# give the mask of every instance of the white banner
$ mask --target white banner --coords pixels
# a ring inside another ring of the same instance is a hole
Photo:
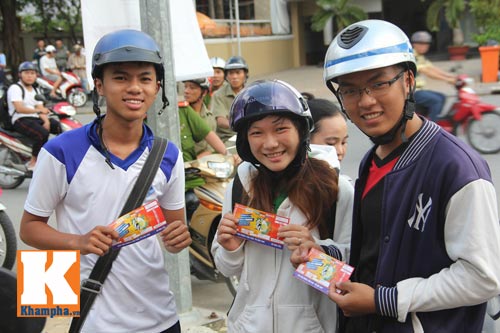
[[[198,24],[193,2],[184,0],[168,0],[170,4],[170,13],[173,44],[174,66],[176,81],[212,76],[213,72]],[[141,30],[139,0],[81,0],[85,52],[87,63],[87,73],[91,79],[91,58],[97,41],[107,33],[122,29],[134,29]],[[93,88],[93,82],[89,79],[89,83]]]

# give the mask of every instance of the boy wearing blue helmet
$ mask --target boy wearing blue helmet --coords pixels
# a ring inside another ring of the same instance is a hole
[[[7,91],[7,96],[9,111],[12,121],[13,129],[32,140],[32,155],[30,161],[25,165],[13,165],[19,169],[32,171],[35,167],[38,155],[42,147],[48,140],[50,134],[60,134],[62,130],[59,121],[49,117],[50,110],[43,106],[43,102],[35,100],[37,92],[33,85],[36,83],[37,73],[37,67],[33,62],[25,61],[19,65],[18,72],[19,76],[19,80],[16,84],[12,84]]]
[[[120,30],[106,35],[98,41],[92,57],[92,75],[95,83],[94,98],[94,107],[97,117],[94,122],[58,137],[43,148],[39,158],[39,164],[32,180],[21,224],[21,238],[28,244],[36,248],[81,250],[81,280],[87,279],[98,257],[106,253],[118,234],[107,225],[118,217],[121,209],[151,150],[154,136],[151,130],[143,121],[161,87],[164,106],[167,102],[163,89],[164,67],[159,48],[149,35],[136,30]],[[157,237],[150,237],[123,248],[116,260],[83,325],[82,332],[181,332],[173,295],[169,288],[169,278],[164,268],[163,255]],[[191,241],[184,219],[184,171],[182,154],[170,141],[144,202],[158,199],[169,226],[160,234],[162,243],[169,252],[176,253],[188,246]],[[105,98],[107,107],[105,115],[99,110],[97,94]],[[46,223],[55,210],[59,228],[53,228]],[[49,182],[47,178],[48,173],[52,175]]]
[[[414,114],[414,99],[416,63],[410,41],[400,29],[391,23],[379,20],[366,20],[348,26],[333,40],[326,54],[324,73],[325,82],[338,99],[343,110],[353,123],[375,143],[374,147],[366,154],[361,163],[355,189],[350,263],[355,269],[350,281],[331,286],[329,296],[342,310],[341,332],[392,332],[397,333],[424,332],[481,332],[485,313],[486,301],[500,292],[500,232],[498,222],[497,200],[488,165],[477,153],[457,138],[447,133],[434,123]]]

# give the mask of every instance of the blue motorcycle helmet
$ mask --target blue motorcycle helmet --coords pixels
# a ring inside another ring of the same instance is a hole
[[[105,66],[112,63],[135,62],[139,62],[150,63],[154,65],[157,77],[157,81],[160,81],[160,85],[162,89],[162,100],[163,104],[159,114],[162,112],[169,103],[165,93],[165,69],[162,56],[159,47],[152,37],[141,31],[130,29],[124,29],[109,33],[100,38],[94,49],[92,57],[92,69],[91,73],[93,80],[102,79],[103,70]],[[98,134],[106,157],[106,161],[110,167],[114,169],[110,159],[109,153],[102,139],[101,112],[98,104],[99,97],[95,86],[92,96],[93,102],[93,110],[97,117]]]
[[[32,70],[38,72],[38,68],[37,65],[30,61],[25,61],[21,63],[18,68],[18,73],[22,73],[20,72],[25,71]]]
[[[91,74],[93,79],[102,79],[102,73],[104,66],[111,63],[132,62],[144,62],[154,64],[157,76],[157,80],[160,81],[162,89],[162,100],[163,104],[162,111],[168,104],[168,99],[166,98],[164,85],[165,77],[164,79],[165,70],[160,49],[156,42],[147,34],[141,31],[130,29],[125,29],[112,32],[105,35],[98,41],[94,49],[92,57],[92,69]]]

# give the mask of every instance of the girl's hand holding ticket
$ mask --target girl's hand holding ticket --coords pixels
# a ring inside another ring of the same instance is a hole
[[[240,246],[243,241],[244,240],[236,236],[238,220],[232,213],[226,213],[222,218],[219,224],[217,232],[217,241],[222,247],[228,251],[232,251],[236,249]]]
[[[306,226],[290,224],[288,225],[281,226],[277,234],[279,238],[282,238],[285,244],[290,251],[293,251],[298,248],[300,244],[310,241],[315,242],[309,230]]]

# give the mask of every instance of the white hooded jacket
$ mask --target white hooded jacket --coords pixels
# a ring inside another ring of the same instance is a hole
[[[337,323],[337,306],[326,295],[293,277],[294,269],[290,262],[291,253],[286,247],[282,250],[265,246],[249,241],[244,241],[239,248],[229,252],[219,245],[215,236],[212,247],[212,252],[218,270],[226,276],[240,276],[240,282],[236,297],[228,315],[228,333],[260,333],[305,332],[312,333],[335,332]],[[353,195],[353,188],[349,181],[340,178],[334,239],[319,240],[319,233],[317,229],[310,230],[319,245],[336,245],[341,251],[343,256],[347,256],[350,242]],[[286,198],[279,207],[276,214],[290,218],[290,223],[303,225],[307,222],[304,214]],[[238,173],[244,189],[248,192],[251,177],[258,171],[249,163],[245,162],[238,167]],[[232,182],[226,190],[222,214],[232,210]]]

